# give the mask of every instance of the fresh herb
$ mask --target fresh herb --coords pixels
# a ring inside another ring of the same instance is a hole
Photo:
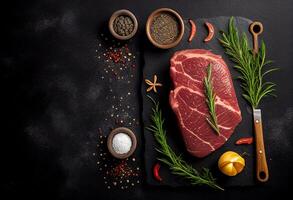
[[[209,111],[210,117],[207,117],[206,120],[215,131],[218,135],[220,133],[219,126],[218,126],[216,113],[215,98],[216,96],[213,90],[212,77],[212,66],[209,64],[207,68],[207,75],[204,79],[204,84],[206,92],[206,102],[209,109]]]
[[[276,68],[271,68],[265,71],[262,69],[266,66],[272,63],[272,61],[266,59],[266,47],[264,41],[261,42],[261,46],[259,50],[259,53],[254,56],[248,44],[248,40],[246,34],[244,33],[240,36],[234,22],[234,17],[231,17],[229,23],[229,28],[228,33],[222,32],[222,37],[219,41],[225,49],[226,54],[230,56],[231,60],[236,63],[235,68],[242,74],[238,77],[242,82],[241,86],[244,91],[243,97],[251,104],[253,108],[257,108],[259,104],[263,97],[270,95],[274,96],[273,92],[275,91],[275,84],[270,82],[266,82],[263,80],[264,76],[278,69]]]
[[[185,178],[189,180],[192,185],[207,185],[215,189],[224,190],[224,189],[217,185],[213,176],[211,172],[207,168],[203,168],[201,172],[198,171],[184,161],[181,156],[176,155],[169,145],[168,146],[166,135],[166,131],[163,126],[164,126],[164,120],[162,117],[162,113],[159,107],[159,103],[157,103],[149,96],[148,96],[154,104],[154,108],[152,109],[153,113],[151,119],[153,124],[146,129],[150,130],[154,135],[155,139],[159,144],[159,148],[155,149],[164,157],[157,159],[169,166],[173,174],[178,175]]]

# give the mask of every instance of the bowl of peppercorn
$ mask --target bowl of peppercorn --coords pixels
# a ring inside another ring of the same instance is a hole
[[[115,12],[114,12],[110,18],[109,23],[109,29],[112,35],[116,38],[120,40],[127,40],[133,37],[137,31],[138,27],[138,23],[136,18],[134,14],[128,10],[124,9],[123,9]]]
[[[168,49],[174,47],[179,44],[184,34],[184,23],[182,18],[175,10],[168,8],[161,8],[152,12],[149,16],[147,20],[146,27],[146,33],[149,40],[153,45],[159,48],[164,49]]]

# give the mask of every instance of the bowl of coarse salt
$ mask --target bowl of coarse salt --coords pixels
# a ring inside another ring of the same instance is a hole
[[[123,159],[127,158],[132,155],[136,148],[137,142],[135,134],[129,129],[124,127],[120,127],[111,131],[111,132],[108,137],[107,142],[107,146],[109,151],[114,157],[119,159]]]

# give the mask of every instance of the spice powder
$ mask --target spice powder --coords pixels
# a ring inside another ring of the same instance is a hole
[[[179,34],[179,24],[175,17],[169,14],[163,13],[153,18],[154,19],[150,27],[152,37],[157,43],[165,45],[168,44],[173,43],[177,38]]]

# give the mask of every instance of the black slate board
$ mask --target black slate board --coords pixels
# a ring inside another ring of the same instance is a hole
[[[255,180],[254,145],[235,146],[234,142],[241,137],[246,137],[253,136],[253,131],[251,110],[248,104],[241,96],[241,89],[238,80],[234,80],[238,73],[232,68],[234,63],[231,63],[225,54],[217,39],[220,37],[219,30],[227,30],[229,17],[215,17],[217,18],[201,19],[194,20],[197,26],[197,31],[196,36],[191,43],[187,42],[190,31],[190,26],[185,19],[185,34],[180,44],[176,47],[170,50],[164,50],[156,49],[149,44],[145,49],[144,56],[145,60],[144,73],[144,78],[152,79],[153,75],[157,73],[159,82],[163,84],[163,87],[159,88],[159,94],[150,94],[157,100],[159,100],[163,110],[163,115],[166,120],[167,137],[170,145],[178,154],[182,154],[185,160],[196,168],[206,167],[211,169],[219,184],[225,187],[230,186],[247,186],[256,184]],[[222,55],[230,70],[242,114],[243,119],[236,129],[234,133],[226,143],[219,149],[205,158],[201,159],[195,158],[188,154],[185,149],[181,134],[177,126],[176,118],[171,109],[168,102],[169,93],[171,86],[171,82],[169,76],[169,60],[175,51],[185,49],[192,49],[190,48],[204,49],[208,49],[217,54]],[[161,172],[164,181],[159,183],[153,178],[152,169],[153,165],[157,162],[156,159],[159,155],[155,150],[156,143],[153,136],[149,131],[145,130],[144,134],[145,140],[145,161],[147,178],[147,182],[152,185],[186,186],[187,182],[171,174],[168,168],[163,165]],[[246,152],[247,156],[245,157],[246,163],[245,170],[237,176],[232,178],[222,175],[217,168],[217,163],[219,156],[227,150],[231,150],[241,154]],[[150,125],[149,117],[151,113],[152,104],[146,95],[146,85],[142,83],[143,115],[143,119],[145,126]],[[236,16],[235,21],[237,26],[241,32],[245,32],[250,39],[251,36],[248,29],[251,20]],[[217,34],[210,43],[204,43],[203,40],[207,34],[207,30],[203,23],[207,21],[211,22],[214,26]]]

